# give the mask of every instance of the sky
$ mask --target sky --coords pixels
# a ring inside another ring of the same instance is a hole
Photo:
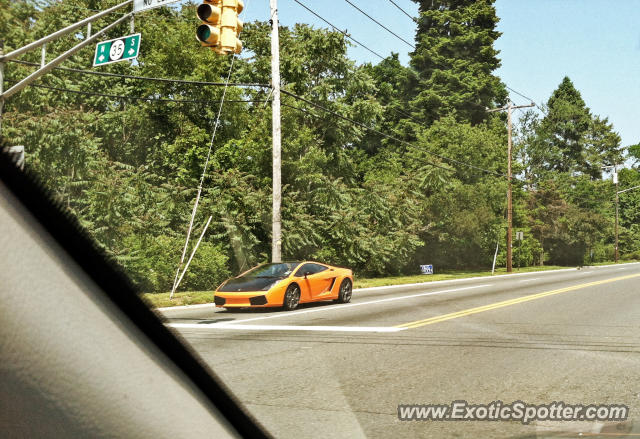
[[[622,138],[622,146],[640,143],[640,125],[634,112],[640,101],[640,2],[633,0],[600,1],[596,0],[496,0],[495,7],[500,20],[497,30],[503,34],[496,43],[502,65],[495,73],[507,85],[540,104],[545,103],[565,76],[569,76],[593,113],[608,118]],[[394,52],[398,53],[403,64],[407,65],[412,48],[386,31],[343,0],[299,0],[340,29],[348,31],[355,39],[384,56]],[[412,44],[415,37],[415,23],[388,0],[349,0]],[[290,26],[301,21],[319,27],[330,27],[292,0],[277,0],[281,25]],[[269,0],[245,0],[244,22],[269,19]],[[363,48],[354,46],[349,49],[349,56],[360,63],[377,63],[379,58]],[[417,16],[418,5],[411,0],[393,0],[411,15]],[[511,98],[516,104],[528,104],[527,100],[512,93]]]

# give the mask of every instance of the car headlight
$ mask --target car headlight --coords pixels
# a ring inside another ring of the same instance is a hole
[[[265,291],[266,291],[272,288],[281,281],[279,280],[275,280],[275,281],[267,285],[260,290]]]

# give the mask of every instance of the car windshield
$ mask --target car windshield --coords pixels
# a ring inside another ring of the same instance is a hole
[[[299,264],[299,262],[289,262],[285,263],[272,263],[266,264],[256,267],[245,273],[238,277],[265,277],[280,278],[284,277],[289,276],[292,272]]]

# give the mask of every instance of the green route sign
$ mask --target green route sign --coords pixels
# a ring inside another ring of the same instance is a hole
[[[93,67],[136,58],[138,55],[141,38],[141,34],[139,33],[111,40],[100,42],[96,45]]]

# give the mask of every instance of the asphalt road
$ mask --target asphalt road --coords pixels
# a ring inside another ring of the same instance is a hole
[[[640,437],[640,263],[614,266],[433,283],[416,286],[355,290],[351,305],[313,304],[292,312],[256,310],[231,312],[206,306],[160,310],[169,325],[183,337],[257,419],[277,438],[442,437],[555,437],[556,432],[571,437]],[[397,404],[445,404],[461,399],[475,404],[521,400],[527,403],[625,404],[630,407],[629,421],[619,424],[588,422],[533,422],[527,426],[515,421],[399,421]]]

